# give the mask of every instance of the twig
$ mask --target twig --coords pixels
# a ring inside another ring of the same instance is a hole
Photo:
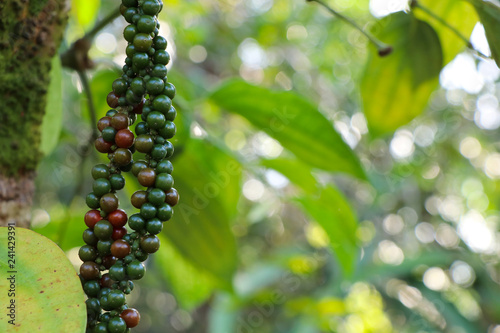
[[[371,34],[366,31],[355,22],[355,21],[348,17],[335,10],[329,6],[321,0],[305,0],[308,2],[315,2],[322,6],[332,14],[337,17],[349,24],[359,31],[365,36],[366,36],[371,43],[375,45],[377,49],[380,56],[384,56],[389,55],[392,51],[392,47],[380,41]]]
[[[96,126],[95,126],[97,122],[96,111],[95,106],[93,100],[92,93],[89,82],[85,71],[77,71],[78,74],[81,81],[83,90],[88,100],[88,106],[92,127],[92,134],[89,139],[90,145],[99,135]]]
[[[418,1],[412,0],[410,4],[410,8],[417,8],[421,10],[437,21],[444,26],[454,33],[457,37],[463,41],[469,49],[475,53],[480,57],[486,59],[492,59],[489,57],[478,50],[474,48],[474,47],[468,38],[467,38],[459,31],[455,27],[451,26],[448,22],[434,13],[426,7],[421,5]]]
[[[94,27],[88,32],[85,34],[83,38],[88,39],[90,40],[94,38],[96,34],[120,15],[120,10],[118,9],[109,14],[103,19],[96,23]]]

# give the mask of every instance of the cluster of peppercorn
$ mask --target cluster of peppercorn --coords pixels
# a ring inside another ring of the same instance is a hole
[[[130,293],[134,287],[132,280],[143,278],[145,271],[144,260],[159,249],[160,241],[156,235],[161,232],[164,222],[170,219],[173,213],[172,207],[178,203],[179,196],[173,185],[171,157],[174,150],[172,143],[167,140],[175,136],[176,128],[173,122],[176,116],[176,111],[172,104],[176,88],[167,81],[167,64],[171,58],[166,50],[167,40],[158,35],[159,24],[157,16],[164,4],[159,0],[122,0],[121,13],[129,24],[124,30],[124,38],[129,42],[126,51],[126,59],[122,77],[113,82],[113,90],[107,97],[108,104],[112,109],[96,124],[101,134],[95,143],[96,150],[109,156],[109,164],[98,164],[92,168],[93,190],[85,200],[91,210],[86,213],[84,220],[88,228],[83,232],[83,239],[86,244],[80,248],[79,255],[83,263],[80,268],[80,276],[84,290],[88,298],[86,302],[88,316],[87,333],[125,333],[138,324],[140,319],[138,311],[127,306],[125,295]],[[119,209],[119,202],[116,192],[124,188],[126,182],[121,172],[131,172],[146,189],[135,192],[131,198],[132,205],[141,211],[128,217],[124,210]],[[135,127],[136,137],[129,128],[136,120],[139,114],[142,120]],[[144,154],[142,159],[133,160],[133,155]]]

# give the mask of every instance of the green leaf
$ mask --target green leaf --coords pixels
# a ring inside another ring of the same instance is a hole
[[[379,57],[376,52],[371,52],[361,80],[361,95],[365,114],[371,134],[377,136],[391,132],[406,124],[423,112],[426,107],[431,94],[437,86],[440,71],[442,67],[442,52],[439,39],[433,28],[425,22],[405,13],[395,13],[383,19],[380,24],[381,28],[376,34],[383,41],[392,45],[394,49],[393,53],[385,57]]]
[[[477,15],[473,12],[470,4],[465,1],[449,0],[442,0],[438,1],[430,0],[420,0],[419,4],[425,7],[452,26],[465,37],[470,37],[473,29],[478,21]],[[417,7],[414,11],[417,18],[422,19],[431,24],[439,36],[443,51],[443,64],[445,65],[455,58],[457,54],[465,49],[466,45],[462,39],[457,36],[457,34]]]
[[[286,148],[296,155],[300,160],[315,167],[330,171],[340,171],[348,173],[365,180],[365,174],[357,158],[353,152],[334,129],[331,122],[320,113],[317,108],[305,99],[291,92],[274,92],[265,88],[254,86],[242,81],[229,81],[212,94],[211,100],[223,109],[243,116],[255,126],[277,140]]]
[[[240,196],[241,166],[236,160],[212,144],[199,140],[190,140],[182,153],[175,162],[175,186],[181,197],[180,202],[175,208],[175,215],[172,221],[165,225],[165,233],[171,242],[183,256],[196,266],[206,270],[222,280],[229,285],[237,264],[236,243],[230,228],[230,219],[236,212],[236,205]]]
[[[57,54],[52,60],[50,76],[50,83],[48,88],[46,108],[41,127],[41,144],[40,149],[46,156],[54,150],[58,143],[62,127],[63,110],[62,99],[62,70],[60,58]]]
[[[0,289],[5,293],[2,304],[3,308],[0,314],[0,332],[85,332],[87,318],[84,293],[79,279],[74,268],[60,248],[50,240],[30,230],[22,228],[15,228],[15,240],[10,239],[12,229],[0,227],[0,245],[3,250],[0,253],[0,262],[3,272],[0,281]],[[15,300],[16,314],[14,327],[7,322],[12,319],[6,308],[11,300]],[[10,242],[15,242],[15,263],[8,256],[9,247],[14,245]],[[12,288],[12,283],[15,283],[15,296],[11,296],[7,299],[7,291]],[[8,280],[10,276],[15,276],[15,281]],[[14,263],[14,267],[9,266]],[[16,273],[8,272],[12,270]]]
[[[357,219],[350,205],[343,195],[335,188],[330,186],[323,189],[321,193],[318,197],[306,196],[296,199],[304,207],[306,211],[325,231],[329,237],[331,247],[337,257],[340,264],[346,276],[350,276],[354,270],[358,255],[358,249],[356,237],[357,223]]]
[[[72,7],[71,14],[75,17],[77,22],[83,27],[87,27],[91,25],[95,22],[101,4],[101,0],[72,0]]]
[[[294,184],[298,186],[304,190],[309,193],[315,192],[317,189],[317,182],[311,172],[311,168],[307,165],[296,159],[280,158],[275,159],[265,159],[260,162],[265,167],[273,169],[277,171],[287,178]]]
[[[491,52],[492,56],[499,67],[500,67],[500,36],[499,32],[500,20],[500,4],[497,0],[487,1],[475,0],[471,0],[479,16],[480,20],[484,27],[486,36]]]
[[[155,254],[154,259],[165,278],[168,282],[176,299],[184,309],[189,311],[193,309],[209,298],[216,283],[214,277],[196,268],[182,257],[162,233],[159,237],[161,241],[161,246],[159,251]]]

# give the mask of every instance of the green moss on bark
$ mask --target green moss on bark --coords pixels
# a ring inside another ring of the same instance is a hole
[[[55,54],[61,40],[66,21],[65,0],[42,0],[32,1],[8,0],[0,2],[0,69],[0,174],[11,175],[27,172],[35,169],[41,157],[39,149],[40,141],[40,126],[44,115],[51,60]]]

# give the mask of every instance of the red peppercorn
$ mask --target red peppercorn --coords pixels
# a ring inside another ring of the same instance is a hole
[[[123,227],[119,228],[114,228],[112,236],[112,239],[115,240],[122,239],[127,233],[127,229]]]
[[[101,216],[99,211],[97,210],[90,210],[85,214],[84,221],[87,226],[91,229],[93,229],[95,225],[98,221],[102,220],[102,216]]]
[[[110,213],[107,217],[108,221],[112,224],[114,228],[119,228],[124,227],[127,221],[127,215],[123,210],[119,209]]]
[[[132,328],[138,325],[140,320],[140,315],[138,311],[136,309],[132,308],[128,308],[123,311],[120,315],[120,316],[125,322],[128,328]]]
[[[133,145],[134,141],[134,135],[130,130],[126,128],[127,129],[122,129],[117,132],[115,136],[115,142],[118,147],[123,148],[129,148]]]
[[[121,259],[128,255],[131,251],[131,247],[130,246],[126,241],[120,239],[115,241],[114,241],[112,245],[111,246],[111,251],[112,255],[119,259]]]

